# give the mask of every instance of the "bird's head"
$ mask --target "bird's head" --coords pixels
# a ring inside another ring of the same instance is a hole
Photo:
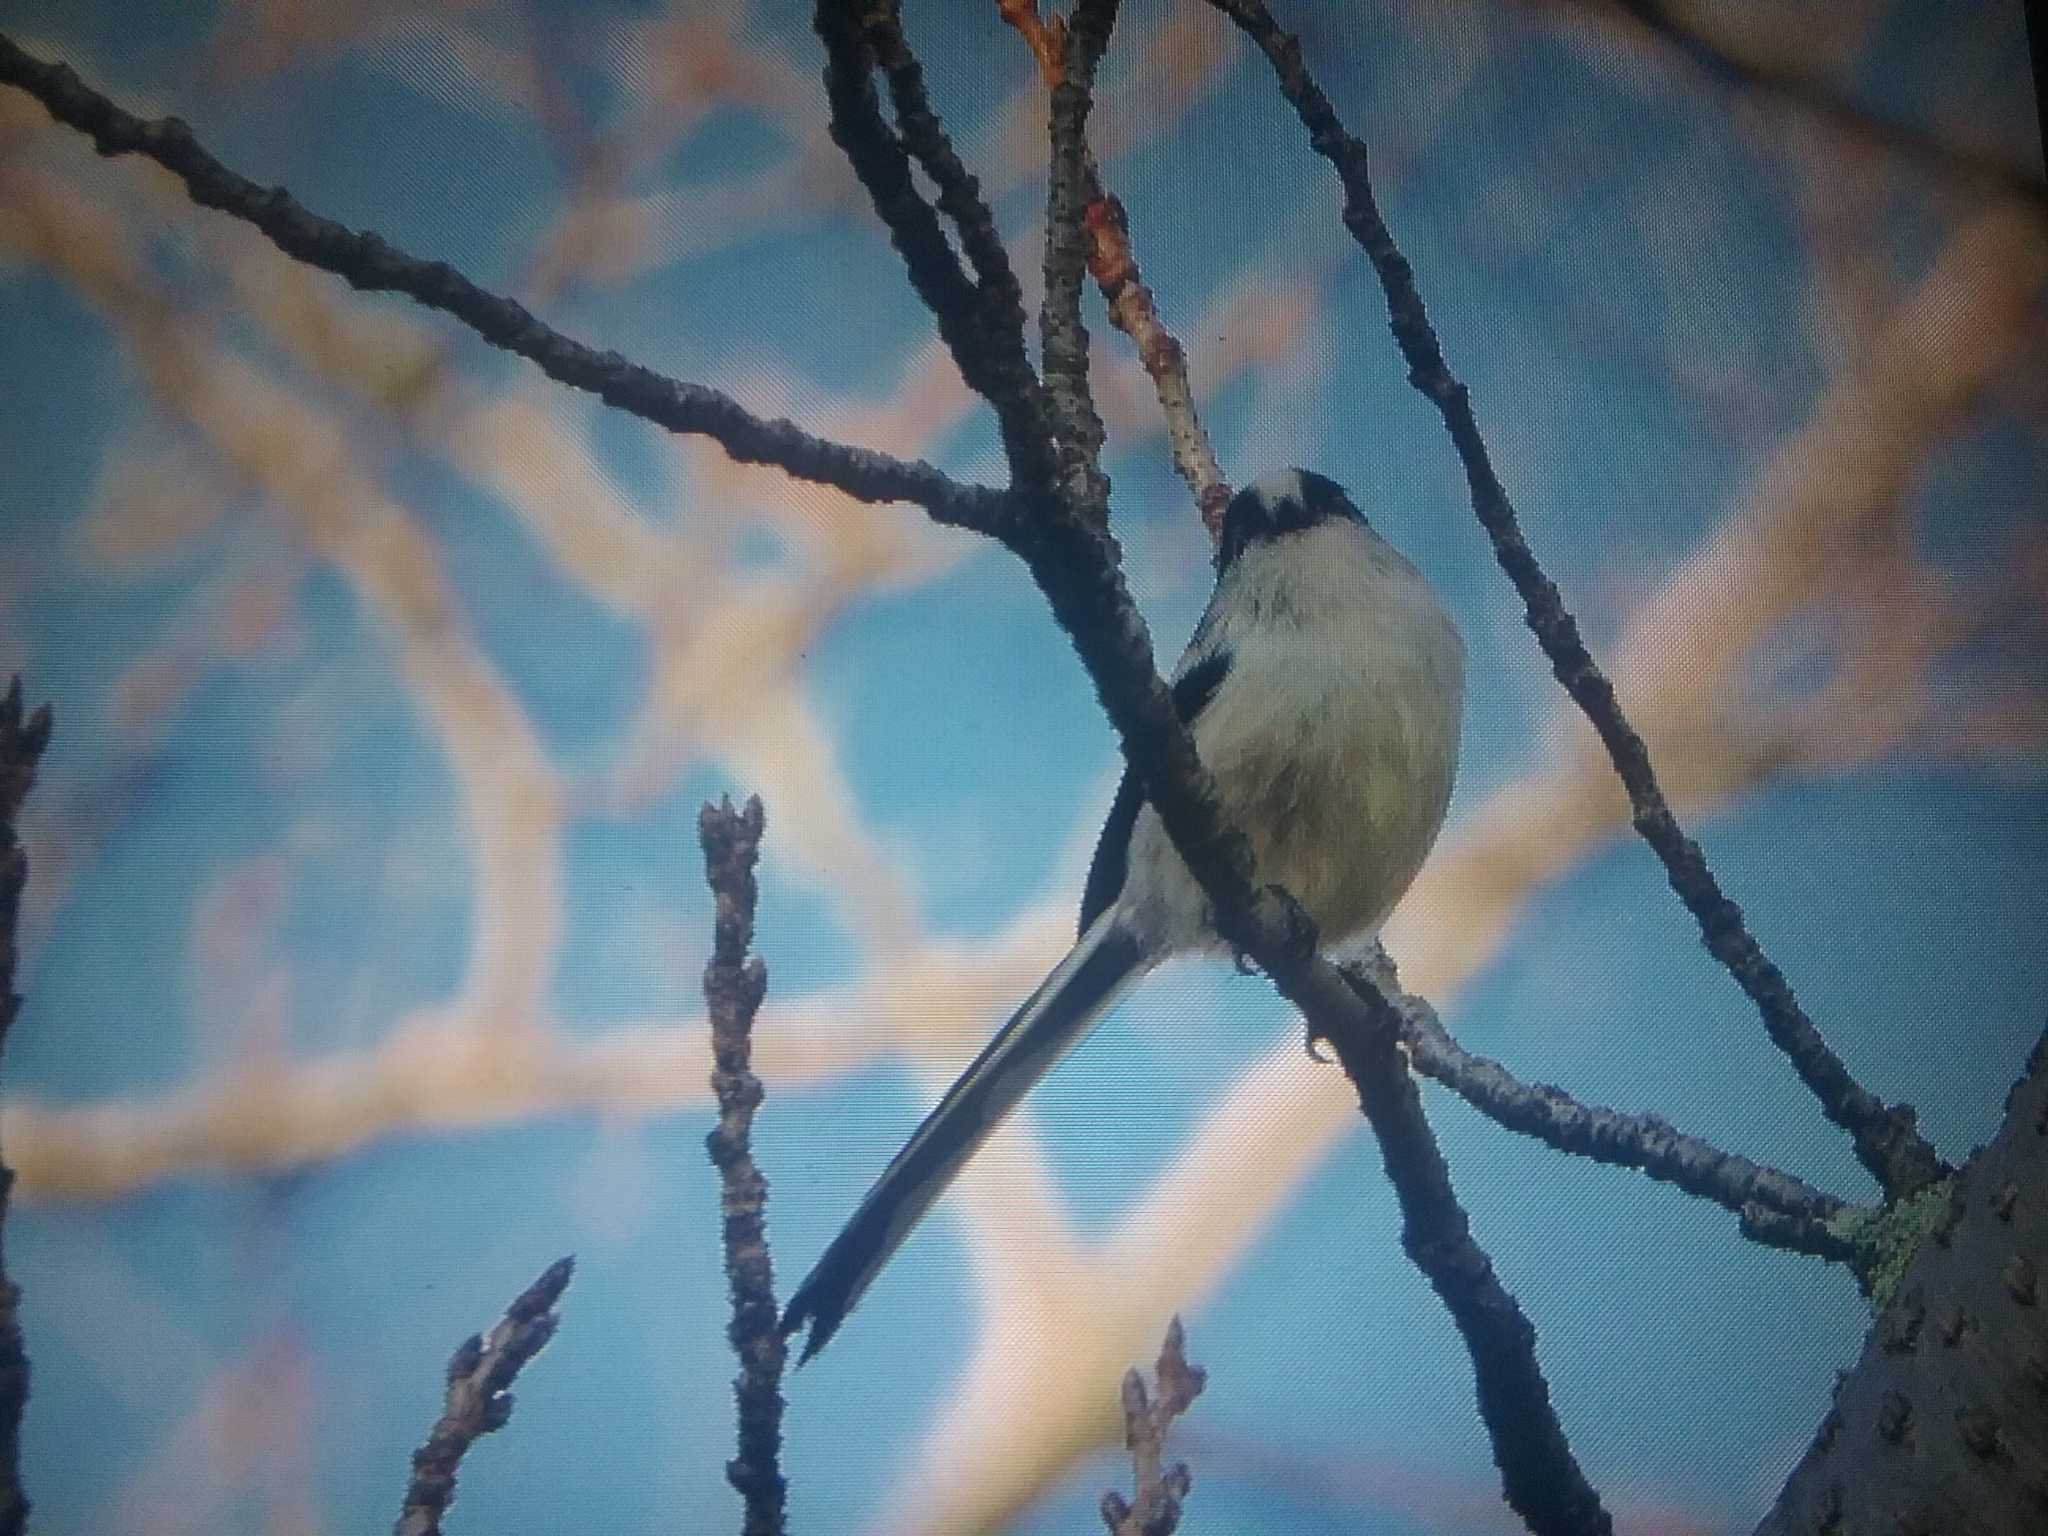
[[[1334,520],[1346,520],[1364,527],[1366,520],[1335,481],[1311,471],[1294,468],[1269,473],[1238,491],[1224,511],[1218,554],[1218,568],[1226,568],[1250,547],[1299,533]]]

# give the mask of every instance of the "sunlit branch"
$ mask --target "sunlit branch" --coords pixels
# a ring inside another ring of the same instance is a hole
[[[1097,178],[1091,175],[1084,224],[1089,236],[1087,264],[1105,299],[1112,322],[1131,339],[1154,390],[1167,431],[1175,467],[1195,497],[1213,544],[1220,541],[1222,516],[1231,494],[1198,410],[1183,348],[1160,316],[1151,288],[1144,282],[1132,244],[1126,213],[1121,201],[1104,190]]]
[[[397,1536],[439,1536],[442,1519],[453,1499],[460,1461],[477,1438],[505,1427],[515,1403],[509,1387],[526,1364],[553,1337],[560,1319],[554,1308],[573,1273],[573,1258],[565,1257],[549,1267],[511,1303],[502,1319],[484,1336],[473,1335],[457,1348],[448,1365],[444,1411],[413,1457],[413,1471],[395,1531]]]

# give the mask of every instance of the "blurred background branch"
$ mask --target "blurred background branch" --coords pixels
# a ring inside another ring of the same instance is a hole
[[[1669,49],[1740,98],[1758,98],[1816,118],[1834,130],[1898,156],[1931,173],[1943,183],[2025,201],[2048,211],[2048,183],[2037,168],[1946,139],[1918,125],[1884,116],[1855,101],[1825,79],[1792,61],[1797,55],[1740,52],[1683,12],[1704,7],[1670,5],[1661,0],[1542,0],[1582,8],[1594,15],[1631,21],[1659,45]]]

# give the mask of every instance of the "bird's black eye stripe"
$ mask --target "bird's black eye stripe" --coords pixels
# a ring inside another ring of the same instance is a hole
[[[1336,517],[1355,517],[1359,515],[1340,486],[1329,478],[1311,471],[1299,471],[1298,477],[1302,487],[1302,500],[1310,522]]]
[[[1339,484],[1327,477],[1310,471],[1296,470],[1264,479],[1239,491],[1226,507],[1217,555],[1218,569],[1226,568],[1250,546],[1287,534],[1302,531],[1334,519],[1365,521]]]

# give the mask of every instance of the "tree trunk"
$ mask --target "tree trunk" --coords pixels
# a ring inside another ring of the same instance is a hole
[[[1833,1406],[1756,1536],[2035,1536],[2048,1530],[2048,1036],[2043,1036],[2007,1101],[2003,1125],[1958,1176],[1947,1211],[1911,1262],[1890,1304],[1876,1320],[1855,1368],[1841,1380]]]

